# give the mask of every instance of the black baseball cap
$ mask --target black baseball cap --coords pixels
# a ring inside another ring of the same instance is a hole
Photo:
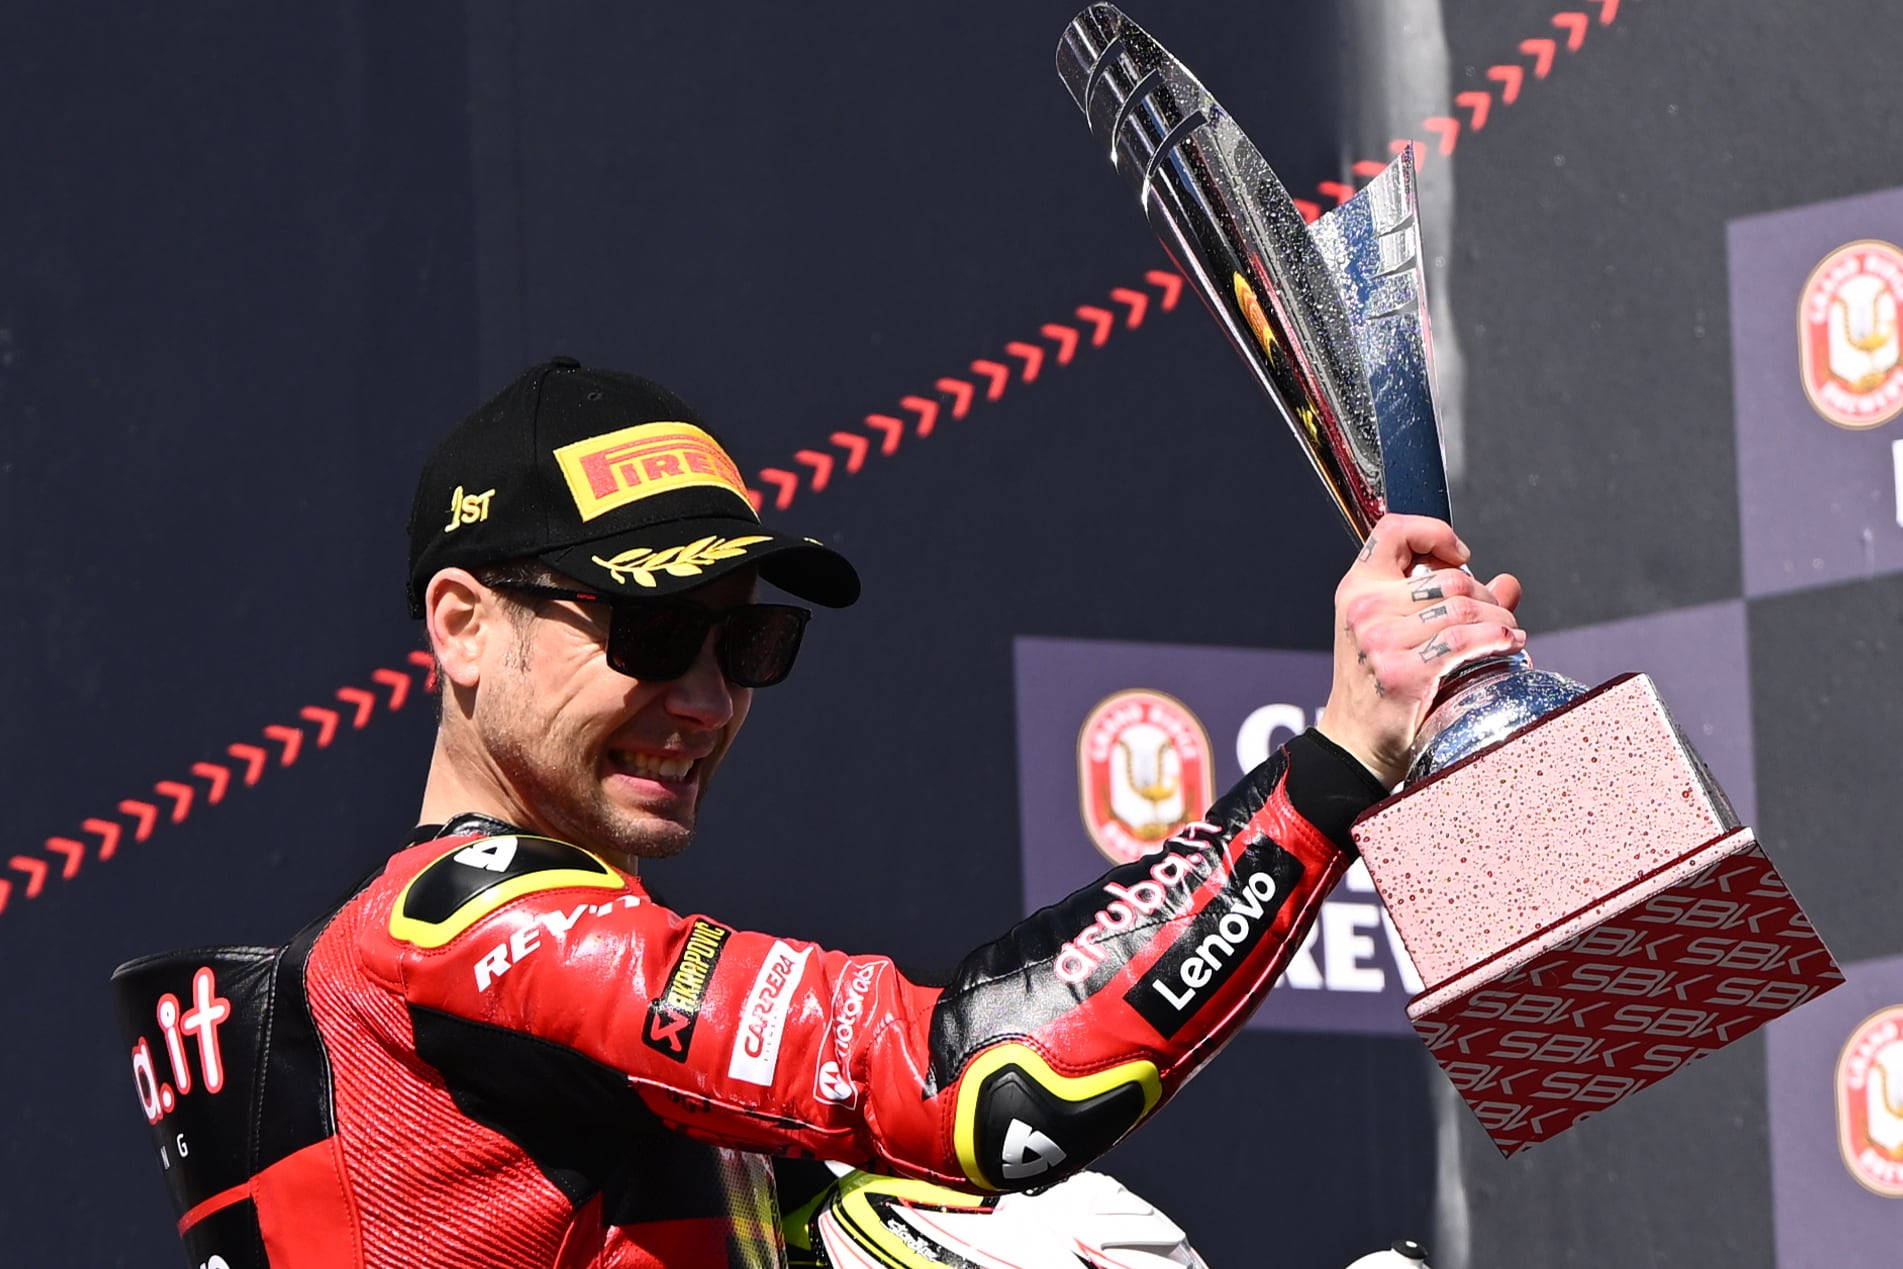
[[[859,577],[844,556],[811,539],[786,534],[760,524],[737,466],[689,405],[654,381],[557,357],[530,369],[451,431],[423,466],[410,519],[409,599],[412,616],[421,616],[423,591],[437,570],[532,558],[606,596],[658,598],[697,587],[737,568],[758,567],[761,578],[799,598],[827,607],[848,607],[860,595]]]

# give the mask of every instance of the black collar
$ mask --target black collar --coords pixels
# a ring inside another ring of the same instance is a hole
[[[406,844],[411,847],[433,839],[475,835],[486,837],[520,835],[525,831],[506,822],[481,813],[467,812],[455,816],[445,823],[420,825],[412,831]]]

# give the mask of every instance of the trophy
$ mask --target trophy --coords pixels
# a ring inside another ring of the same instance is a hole
[[[1534,666],[1524,653],[1486,659],[1451,674],[1421,729],[1401,789],[1357,820],[1353,837],[1425,987],[1408,1005],[1409,1018],[1496,1145],[1507,1155],[1562,1131],[1843,981],[1842,974],[1765,854],[1673,721],[1650,678],[1627,673],[1593,689]],[[1056,52],[1058,73],[1164,245],[1274,403],[1358,540],[1387,510],[1450,519],[1448,486],[1435,404],[1411,150],[1311,227],[1238,125],[1184,65],[1111,4],[1094,4],[1071,21]]]

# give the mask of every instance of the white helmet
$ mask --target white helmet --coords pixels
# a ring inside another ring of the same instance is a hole
[[[1405,1239],[1394,1242],[1390,1249],[1361,1257],[1349,1265],[1347,1269],[1431,1269],[1426,1263],[1426,1250],[1417,1242]]]
[[[978,1196],[919,1181],[852,1171],[786,1220],[790,1263],[836,1269],[907,1269],[950,1266],[954,1269],[1208,1269],[1175,1222],[1107,1175],[1086,1170],[1039,1192]]]

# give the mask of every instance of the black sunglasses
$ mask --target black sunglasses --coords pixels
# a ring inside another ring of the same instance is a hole
[[[727,678],[737,687],[758,688],[782,683],[793,667],[811,611],[794,605],[750,604],[717,610],[687,599],[627,600],[591,592],[527,583],[489,582],[490,589],[552,599],[609,604],[611,617],[605,653],[611,669],[638,679],[663,681],[681,678],[691,668],[711,629],[721,628],[716,645],[717,660]]]

